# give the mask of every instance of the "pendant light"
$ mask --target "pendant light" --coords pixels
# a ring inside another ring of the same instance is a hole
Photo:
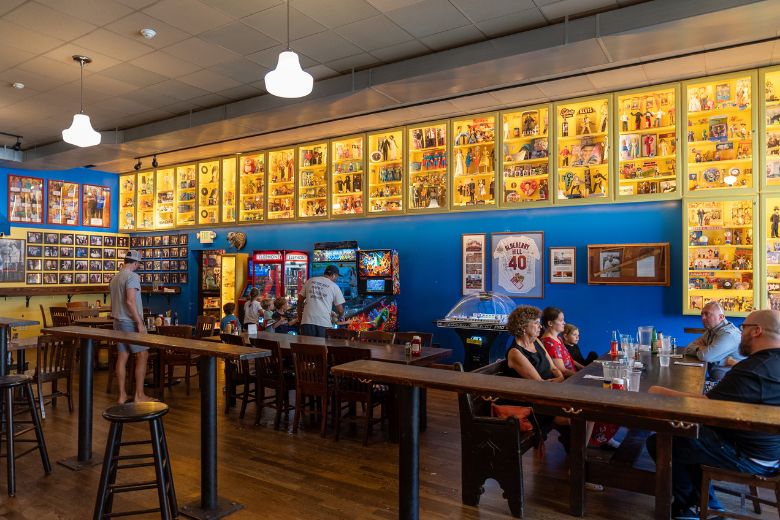
[[[265,75],[265,85],[268,92],[278,97],[289,98],[296,98],[303,97],[311,93],[313,86],[313,77],[302,69],[300,63],[298,55],[294,52],[290,50],[290,2],[287,0],[287,50],[280,53],[276,68]]]
[[[80,112],[74,115],[72,123],[70,127],[62,131],[63,141],[79,147],[88,147],[100,144],[101,140],[101,134],[93,129],[88,115],[84,114],[83,105],[83,73],[84,65],[93,61],[88,57],[75,54],[72,58],[80,63],[81,75],[80,83],[81,93],[81,101]]]

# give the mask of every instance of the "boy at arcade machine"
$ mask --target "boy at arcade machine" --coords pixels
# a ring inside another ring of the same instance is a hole
[[[397,306],[396,297],[400,292],[399,260],[397,251],[393,249],[380,249],[376,250],[358,250],[358,293],[364,297],[379,297],[362,310],[355,314],[348,328],[358,330],[382,330],[394,332],[397,330]]]

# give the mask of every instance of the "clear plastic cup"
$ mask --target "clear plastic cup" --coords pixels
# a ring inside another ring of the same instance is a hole
[[[668,367],[670,363],[670,351],[666,350],[659,352],[659,363],[661,367]]]
[[[628,390],[634,392],[638,392],[640,388],[641,372],[640,370],[630,370],[627,374]]]
[[[616,378],[621,377],[620,369],[621,367],[620,363],[615,362],[606,361],[602,363],[603,375],[603,386],[606,388],[608,384],[612,385],[611,384],[612,379]]]

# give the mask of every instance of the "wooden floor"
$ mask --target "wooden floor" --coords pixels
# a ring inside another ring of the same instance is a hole
[[[254,405],[250,405],[247,420],[241,422],[235,409],[227,416],[219,414],[219,495],[243,503],[246,508],[229,519],[397,519],[397,446],[386,442],[384,432],[376,432],[368,448],[361,446],[361,431],[343,434],[341,442],[321,438],[315,426],[293,434],[272,429],[272,410],[266,410],[261,426],[253,427]],[[487,519],[512,518],[498,486],[489,480],[479,508],[463,506],[460,500],[460,443],[456,395],[434,391],[429,393],[429,430],[421,436],[421,519]],[[18,460],[17,497],[6,498],[4,465],[0,471],[0,519],[91,519],[101,466],[75,473],[57,464],[52,475],[45,477],[35,453]],[[172,460],[176,490],[180,504],[198,494],[200,473],[199,448],[199,392],[186,398],[183,385],[176,386],[170,399],[171,412],[164,419]],[[568,483],[566,457],[557,440],[550,438],[544,460],[539,460],[532,449],[524,458],[526,519],[568,519]],[[653,497],[609,489],[603,492],[587,492],[587,518],[640,520],[653,518]],[[75,455],[77,414],[70,414],[62,401],[55,411],[48,407],[44,428],[51,459],[56,460]],[[149,507],[156,502],[156,493],[144,492],[117,498],[115,510]],[[114,396],[105,393],[106,372],[97,372],[95,379],[95,410],[101,410],[111,404]],[[102,458],[108,423],[96,412],[94,434],[96,451]],[[125,471],[127,481],[147,479],[146,469]],[[129,429],[139,437],[149,435],[147,430]],[[762,518],[778,518],[776,512],[765,512]]]

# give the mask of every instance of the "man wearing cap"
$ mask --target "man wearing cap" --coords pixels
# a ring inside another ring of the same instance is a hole
[[[331,315],[334,306],[340,318],[344,313],[343,304],[345,300],[341,290],[335,282],[339,276],[339,269],[334,265],[327,265],[323,275],[311,278],[305,283],[300,293],[297,306],[298,319],[301,324],[299,331],[300,335],[307,336],[326,337],[326,330],[332,326]]]
[[[147,333],[143,320],[143,310],[141,296],[140,276],[135,272],[140,265],[141,257],[137,250],[129,250],[124,259],[124,264],[122,268],[112,279],[109,285],[111,298],[112,312],[114,318],[113,329],[117,331]],[[126,367],[131,351],[135,356],[135,370],[134,377],[135,383],[134,402],[140,402],[153,400],[144,394],[144,381],[148,356],[148,347],[118,343],[118,355],[116,365],[116,371],[119,388],[118,404],[124,404],[128,399],[126,388]]]

